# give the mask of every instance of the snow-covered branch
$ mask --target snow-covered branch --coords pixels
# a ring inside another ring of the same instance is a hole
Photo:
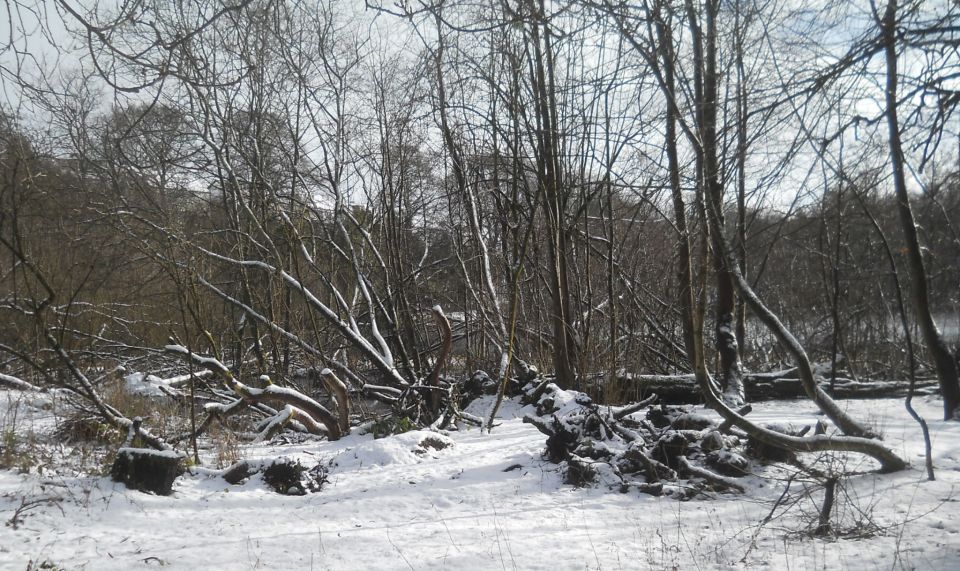
[[[13,389],[27,391],[40,391],[41,389],[27,382],[13,376],[0,373],[0,386]]]
[[[301,412],[300,416],[308,415],[313,423],[304,423],[308,430],[322,423],[330,440],[338,440],[342,434],[339,421],[331,412],[318,402],[306,395],[293,389],[274,385],[266,379],[268,383],[266,387],[260,388],[251,387],[237,380],[230,370],[216,358],[199,355],[180,345],[167,345],[166,351],[189,359],[198,365],[210,368],[218,373],[227,385],[238,395],[250,402],[257,403],[264,402],[281,404],[294,407]],[[310,432],[319,433],[316,429]]]

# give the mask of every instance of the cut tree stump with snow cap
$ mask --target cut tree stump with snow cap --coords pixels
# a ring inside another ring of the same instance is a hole
[[[183,465],[184,457],[182,453],[169,450],[161,451],[151,449],[123,447],[119,449],[111,470],[111,479],[122,483],[131,489],[165,496],[172,494],[172,483],[185,471]]]

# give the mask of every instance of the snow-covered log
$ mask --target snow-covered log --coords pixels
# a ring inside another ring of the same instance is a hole
[[[189,383],[191,379],[203,379],[212,376],[215,372],[208,369],[204,369],[193,373],[188,373],[167,378],[161,378],[154,375],[146,375],[143,380],[163,386],[175,387]]]
[[[288,424],[294,422],[299,422],[309,432],[313,434],[322,434],[326,429],[309,414],[300,408],[287,404],[280,412],[269,420],[266,425],[257,436],[256,441],[267,441],[277,434]],[[335,440],[338,438],[330,438],[330,440]]]
[[[27,382],[13,376],[0,373],[0,387],[3,387],[17,390],[28,391],[40,391],[41,389]]]

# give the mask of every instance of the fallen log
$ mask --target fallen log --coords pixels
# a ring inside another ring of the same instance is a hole
[[[693,374],[671,375],[639,375],[627,374],[618,376],[618,381],[638,386],[642,394],[657,393],[661,402],[672,404],[692,404],[702,402],[702,395]],[[800,380],[795,377],[795,368],[769,373],[745,373],[744,381],[747,400],[751,402],[780,399],[807,398]],[[820,387],[835,398],[844,399],[898,398],[906,397],[909,386],[902,382],[881,380],[867,381],[858,381],[847,378],[837,378],[831,391],[829,381],[824,379],[819,382]],[[939,386],[935,378],[917,380],[915,395],[929,395],[938,394]]]
[[[41,391],[42,389],[18,378],[13,376],[0,373],[0,387],[8,388],[16,390],[36,392]]]

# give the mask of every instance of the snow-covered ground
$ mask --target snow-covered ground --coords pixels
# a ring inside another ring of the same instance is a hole
[[[844,479],[838,492],[837,521],[843,527],[856,529],[855,537],[831,540],[813,539],[803,533],[814,521],[822,494],[818,487],[809,499],[799,479],[784,493],[792,470],[755,466],[757,476],[748,478],[748,492],[687,501],[597,488],[577,489],[564,484],[556,466],[540,459],[545,437],[521,419],[525,411],[512,402],[504,406],[502,423],[489,435],[475,429],[447,433],[453,445],[441,450],[421,444],[434,433],[417,431],[378,440],[357,433],[337,442],[310,442],[293,446],[250,446],[241,451],[246,458],[296,457],[305,465],[330,464],[330,482],[318,493],[295,497],[276,495],[257,477],[236,487],[205,471],[179,478],[170,497],[159,497],[128,490],[106,478],[0,472],[0,569],[23,569],[45,563],[64,569],[134,569],[160,566],[171,569],[728,569],[747,567],[774,569],[960,569],[960,424],[937,421],[941,409],[934,398],[915,403],[931,422],[938,481],[924,481],[921,434],[898,400],[848,402],[855,414],[881,428],[888,443],[912,461],[911,470],[891,475],[861,474]],[[0,410],[8,409],[0,429],[42,433],[54,423],[50,415],[24,404],[17,393],[0,392]],[[811,424],[817,419],[812,406],[802,401],[755,404],[754,420]],[[19,404],[16,423],[11,419],[8,400]],[[490,403],[480,402],[475,409],[482,412]],[[856,459],[845,469],[858,470]]]

